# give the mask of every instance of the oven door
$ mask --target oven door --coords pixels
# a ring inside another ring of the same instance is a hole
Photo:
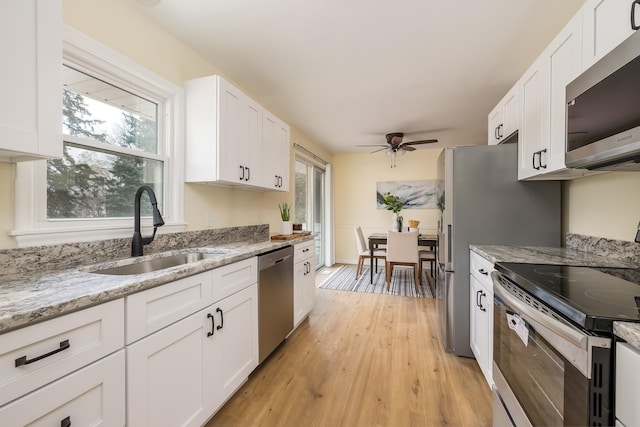
[[[610,339],[591,336],[567,323],[539,311],[543,305],[521,290],[498,272],[493,272],[494,286],[494,357],[493,372],[495,385],[494,412],[503,409],[507,416],[502,418],[517,426],[549,426],[610,425],[609,375]],[[598,377],[599,386],[593,387],[591,359],[595,353],[594,362],[604,362],[605,375],[601,373],[603,365],[594,372]],[[601,399],[601,403],[594,405],[589,401],[593,398]],[[603,424],[591,424],[599,419]],[[606,348],[594,347],[594,343]]]

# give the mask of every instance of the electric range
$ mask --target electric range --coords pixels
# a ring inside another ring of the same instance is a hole
[[[496,263],[496,270],[491,274],[494,285],[493,360],[494,400],[494,426],[559,425],[611,425],[613,421],[613,321],[640,322],[640,270],[633,269],[514,263]]]

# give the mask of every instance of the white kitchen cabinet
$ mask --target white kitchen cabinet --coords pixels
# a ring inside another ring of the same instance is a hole
[[[262,178],[261,167],[261,120],[262,108],[240,90],[219,76],[215,75],[192,80],[185,82],[186,96],[186,168],[185,173],[187,182],[214,182],[260,186]]]
[[[214,329],[209,317],[210,309],[206,308],[157,332],[127,347],[127,426],[201,426],[214,411],[215,377],[213,372],[216,362],[213,341],[206,336]]]
[[[62,157],[62,31],[62,5],[60,0],[5,0],[0,3],[0,26],[2,33],[0,40],[0,50],[3,60],[3,65],[0,70],[0,160],[13,162],[46,158]]]
[[[546,83],[545,62],[543,57],[539,57],[530,67],[521,78],[521,110],[522,118],[518,141],[519,147],[519,160],[518,179],[525,179],[537,174],[540,169],[545,167],[540,160],[544,151],[542,144],[545,137],[545,129],[548,125],[545,104],[545,89]]]
[[[138,426],[200,426],[236,391],[258,364],[257,260],[251,258],[129,296],[133,304],[127,306],[127,313],[135,320],[127,323],[127,338],[133,337],[137,340],[127,347],[127,424]],[[198,311],[201,305],[211,298],[213,303]],[[147,331],[147,335],[138,339],[138,331]],[[133,311],[142,311],[144,315],[136,315]]]
[[[640,405],[638,405],[638,397],[640,394],[640,352],[629,344],[618,342],[616,346],[615,381],[615,416],[617,420],[626,426],[636,426],[640,425]]]
[[[492,263],[473,251],[470,251],[470,346],[479,366],[491,388],[493,386],[492,373],[493,349],[493,283],[490,275],[494,268]]]
[[[125,425],[125,364],[124,349],[95,362],[13,402],[0,408],[0,418],[2,426],[31,426],[35,427],[56,426],[99,426],[108,427]]]
[[[588,68],[636,31],[632,28],[632,21],[631,16],[635,7],[635,24],[640,26],[640,5],[632,0],[587,0],[582,8],[583,29],[584,33],[583,42],[583,71]]]
[[[308,315],[314,306],[315,300],[315,240],[311,240],[306,242],[298,244],[294,246],[294,327],[297,327]]]
[[[186,147],[185,151],[186,165],[185,178],[186,182],[218,183],[284,191],[289,191],[289,127],[240,90],[219,76],[215,75],[196,79],[185,82],[186,98]]]
[[[509,91],[490,113],[488,119],[489,123],[488,130],[488,144],[493,145],[501,143],[519,129],[520,123],[520,82],[517,82]]]
[[[290,150],[290,127],[272,114],[265,110],[262,117],[263,123],[263,184],[269,188],[281,191],[289,191]]]
[[[0,406],[56,380],[124,347],[124,305],[123,298],[110,302],[75,312],[0,335]]]

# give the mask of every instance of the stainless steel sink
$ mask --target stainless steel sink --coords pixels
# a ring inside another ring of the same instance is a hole
[[[222,255],[226,255],[234,252],[233,250],[222,249],[215,250],[191,252],[147,260],[140,262],[135,262],[134,258],[131,263],[112,267],[98,268],[87,271],[92,273],[108,275],[131,275],[147,273],[196,262],[204,259],[211,258]]]

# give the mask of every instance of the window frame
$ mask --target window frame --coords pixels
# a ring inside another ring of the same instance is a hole
[[[160,101],[158,112],[158,156],[164,161],[163,198],[164,205],[162,213],[166,225],[158,229],[158,233],[185,231],[183,190],[184,184],[184,93],[183,89],[109,48],[68,26],[63,27],[63,63],[89,71],[93,76],[115,84],[123,89]],[[124,237],[131,237],[133,229],[133,217],[116,218],[48,219],[46,210],[47,182],[46,160],[19,163],[16,167],[15,229],[8,234],[15,237],[18,247]],[[142,218],[142,224],[145,228],[151,228],[150,219]],[[149,153],[141,154],[146,157],[156,157]],[[110,151],[118,152],[117,147],[110,147]],[[60,142],[64,140],[61,129]]]

